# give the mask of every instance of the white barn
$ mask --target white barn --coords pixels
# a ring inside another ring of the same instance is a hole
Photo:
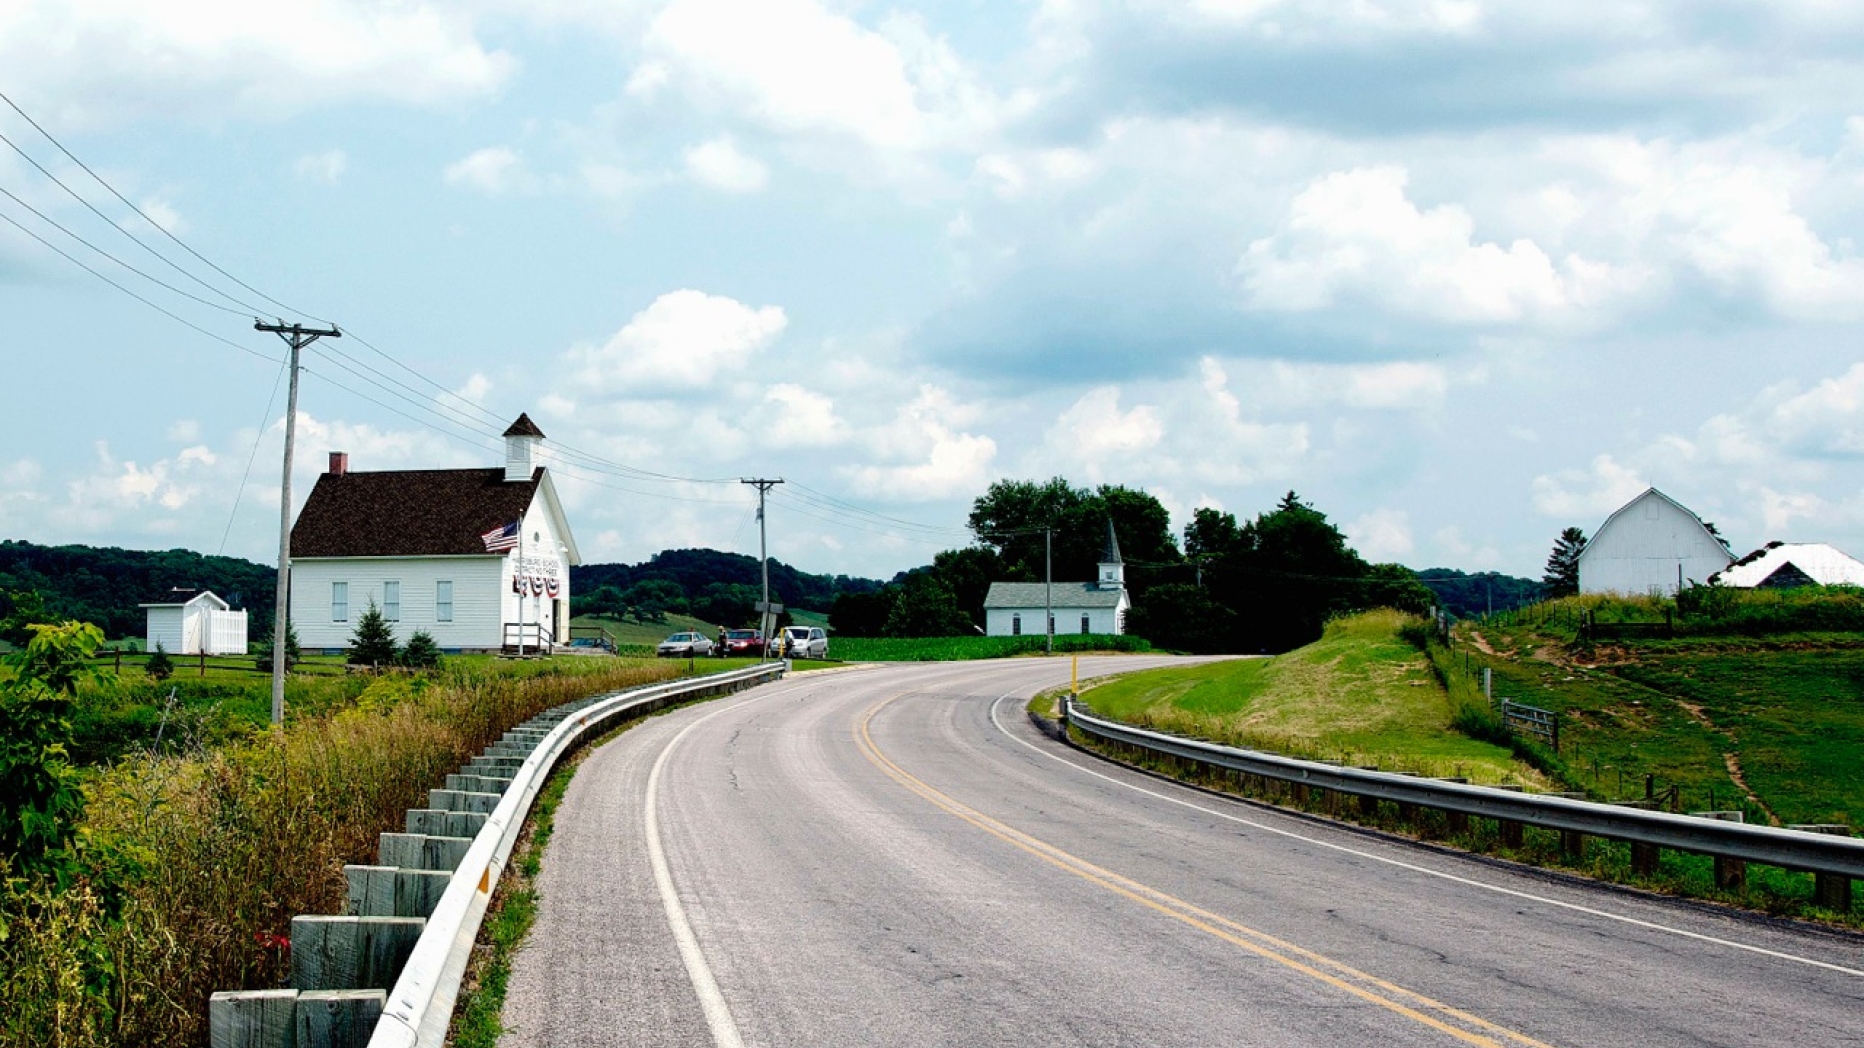
[[[444,651],[497,651],[519,646],[546,650],[569,643],[570,566],[582,561],[548,470],[533,464],[535,448],[544,435],[525,414],[504,433],[507,445],[505,468],[350,472],[346,453],[332,452],[329,471],[320,477],[293,526],[289,613],[303,649],[333,651],[348,647],[358,618],[373,600],[403,643],[416,631],[426,631]],[[488,542],[502,528],[508,535]]]
[[[1810,585],[1841,585],[1864,586],[1864,563],[1827,544],[1819,543],[1786,543],[1775,541],[1741,559],[1709,580],[1713,584],[1744,588],[1788,588]]]
[[[987,634],[991,636],[1046,635],[1043,618],[1045,607],[1052,609],[1052,630],[1057,634],[1123,634],[1130,600],[1124,585],[1124,567],[1113,525],[1109,520],[1106,547],[1102,554],[1097,581],[1043,583],[993,582],[984,601]]]
[[[244,655],[248,653],[248,623],[246,610],[232,610],[229,603],[209,590],[175,589],[164,600],[139,604],[147,613],[145,648],[152,653],[159,646],[168,654]]]
[[[1643,492],[1608,517],[1581,552],[1578,563],[1580,593],[1673,596],[1685,581],[1701,584],[1733,563],[1733,556],[1696,514],[1653,487]]]

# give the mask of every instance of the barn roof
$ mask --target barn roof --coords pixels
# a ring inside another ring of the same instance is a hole
[[[1793,568],[1812,583],[1822,585],[1864,585],[1864,563],[1827,544],[1772,542],[1710,578],[1712,584],[1746,588],[1759,586],[1783,572],[1788,573],[1781,578],[1791,578]]]
[[[1698,515],[1679,502],[1652,486],[1620,507],[1609,516],[1593,534],[1592,538],[1580,552],[1579,559],[1584,560],[1589,552],[1593,549],[1597,539],[1607,531],[1619,517],[1635,506],[1652,497],[1659,499],[1673,507],[1695,522],[1698,527],[1712,540],[1726,548],[1726,542],[1707,527]],[[1733,561],[1732,554],[1728,560]]]
[[[1100,588],[1093,583],[1077,582],[1057,582],[1052,584],[1052,598],[1048,601],[1056,608],[1117,608],[1124,591],[1116,588]],[[986,609],[1042,609],[1045,605],[1045,583],[992,582],[983,604]]]
[[[532,504],[546,473],[538,466],[528,481],[507,482],[501,468],[327,473],[320,476],[297,519],[291,540],[293,558],[343,557],[487,555],[482,534],[520,518]]]

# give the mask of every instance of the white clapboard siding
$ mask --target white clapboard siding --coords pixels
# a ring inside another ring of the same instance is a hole
[[[1730,565],[1734,559],[1695,514],[1653,488],[1638,496],[1610,516],[1585,547],[1579,559],[1579,578],[1581,593],[1612,593],[1626,595],[1675,595],[1680,579],[1699,584]]]
[[[1089,634],[1118,634],[1123,632],[1123,622],[1120,617],[1125,608],[1086,608],[1057,605],[1053,609],[1056,635],[1080,634],[1082,616],[1089,617]],[[986,633],[991,636],[1013,636],[1014,616],[1021,614],[1021,635],[1043,636],[1043,608],[1037,607],[1032,609],[1000,608],[986,609]]]
[[[180,605],[147,608],[146,648],[153,653],[159,645],[165,653],[178,654],[183,652],[183,621],[184,607]]]
[[[446,557],[306,558],[292,562],[290,614],[302,648],[332,650],[348,647],[357,621],[372,600],[382,608],[385,581],[400,582],[400,620],[391,623],[397,641],[403,643],[417,630],[429,633],[440,648],[451,650],[493,650],[501,646],[503,631],[501,588],[508,594],[510,583],[501,555]],[[453,582],[453,621],[438,622],[436,605],[437,581]],[[348,620],[332,621],[332,581],[348,583]]]

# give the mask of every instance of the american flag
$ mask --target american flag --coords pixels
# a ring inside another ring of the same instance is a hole
[[[520,522],[514,521],[506,525],[492,529],[481,536],[487,552],[500,552],[512,550],[518,546]]]

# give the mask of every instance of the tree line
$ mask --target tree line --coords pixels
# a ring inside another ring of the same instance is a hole
[[[35,593],[39,604],[32,609],[38,622],[74,620],[96,624],[108,638],[139,636],[146,630],[146,613],[138,604],[164,600],[173,589],[210,589],[237,609],[247,609],[251,622],[271,621],[275,604],[276,569],[239,558],[203,555],[189,550],[145,551],[78,545],[44,546],[27,541],[0,541],[0,618],[14,617],[16,598]],[[24,643],[23,633],[12,642]]]
[[[667,613],[689,614],[708,622],[732,625],[748,624],[756,620],[755,603],[763,598],[759,559],[742,554],[708,549],[665,550],[638,564],[616,563],[571,567],[572,614],[602,615],[620,619],[630,617],[642,622],[663,621]],[[874,592],[883,586],[881,581],[844,575],[811,574],[773,559],[768,563],[772,599],[794,609],[828,612],[839,595]]]
[[[1317,638],[1326,620],[1336,614],[1379,605],[1424,612],[1436,599],[1413,571],[1399,564],[1368,564],[1322,512],[1291,491],[1273,508],[1247,521],[1214,509],[1198,509],[1180,537],[1172,532],[1169,513],[1151,494],[1118,484],[1080,489],[1059,476],[1046,482],[999,480],[974,501],[968,523],[977,541],[969,547],[941,552],[927,565],[876,591],[837,597],[830,623],[841,636],[939,636],[982,631],[984,599],[993,581],[1040,582],[1049,563],[1055,582],[1096,579],[1110,520],[1116,530],[1131,605],[1126,629],[1164,647],[1197,652],[1286,650]]]

